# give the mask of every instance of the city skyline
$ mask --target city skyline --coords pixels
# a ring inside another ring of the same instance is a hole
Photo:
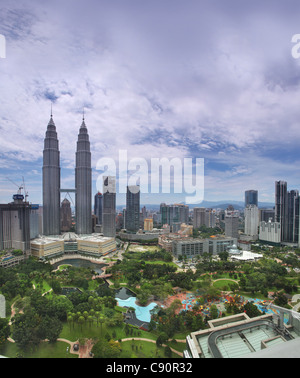
[[[245,190],[257,190],[259,202],[274,202],[275,194],[274,181],[284,180],[290,189],[300,190],[298,142],[299,136],[300,60],[292,56],[292,36],[300,32],[299,19],[300,3],[273,1],[242,3],[238,1],[191,1],[188,6],[179,0],[162,2],[117,1],[113,4],[105,1],[89,1],[73,3],[65,1],[46,4],[36,1],[19,0],[2,1],[0,32],[6,38],[6,59],[0,59],[1,93],[2,104],[0,122],[1,132],[0,202],[9,203],[18,189],[7,178],[21,185],[24,176],[29,202],[42,204],[42,161],[43,142],[52,107],[53,116],[59,141],[62,188],[75,188],[74,176],[76,139],[84,108],[90,137],[92,162],[92,197],[97,193],[96,183],[100,172],[96,170],[97,161],[105,156],[118,162],[119,150],[127,150],[129,158],[200,158],[204,158],[204,201],[234,200],[243,202]],[[184,202],[185,194],[161,193],[141,195],[141,204],[177,203]],[[126,194],[117,195],[117,205],[125,204]]]

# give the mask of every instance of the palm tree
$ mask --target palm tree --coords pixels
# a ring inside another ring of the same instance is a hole
[[[101,337],[102,335],[102,327],[105,322],[105,317],[102,315],[99,316],[99,320],[101,327]]]
[[[97,327],[98,325],[98,324],[100,316],[101,313],[98,311],[97,312],[96,310],[95,315],[97,322]]]
[[[67,318],[67,322],[68,322],[70,326],[70,331],[71,329],[71,324],[74,320],[73,316],[70,314],[69,314]]]
[[[78,322],[81,326],[81,331],[82,329],[82,325],[85,321],[85,320],[84,316],[80,316],[78,319]]]
[[[90,328],[92,324],[94,319],[93,316],[89,315],[87,319],[89,323]]]

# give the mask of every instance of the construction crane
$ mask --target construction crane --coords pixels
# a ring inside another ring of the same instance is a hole
[[[17,184],[9,178],[7,177],[5,178],[8,180],[18,187],[18,194],[21,194],[21,191],[23,188],[24,187]]]
[[[23,186],[25,197],[25,202],[27,202],[27,199],[29,195],[28,196],[28,191],[26,191],[25,185],[25,181],[23,176],[22,175],[23,182]]]
[[[8,180],[16,186],[18,187],[18,191],[17,194],[13,195],[13,199],[16,200],[24,200],[24,195],[22,193],[22,189],[24,189],[25,198],[25,202],[27,202],[28,194],[25,189],[25,181],[23,176],[22,175],[23,184],[19,185],[14,182],[14,181],[7,177],[5,178]]]

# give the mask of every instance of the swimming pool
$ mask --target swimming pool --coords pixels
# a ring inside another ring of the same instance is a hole
[[[157,304],[153,302],[151,303],[147,306],[143,307],[136,304],[136,297],[130,297],[124,300],[125,299],[115,298],[118,302],[118,305],[122,307],[131,307],[135,308],[135,310],[136,318],[141,321],[146,322],[150,322],[151,320],[151,315],[150,311],[155,307],[157,306]]]

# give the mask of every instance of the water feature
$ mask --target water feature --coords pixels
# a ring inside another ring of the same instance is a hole
[[[147,306],[140,306],[136,304],[136,297],[135,293],[128,289],[124,287],[121,288],[117,290],[116,291],[115,298],[118,302],[118,305],[122,307],[131,307],[135,309],[135,314],[137,319],[143,322],[150,322],[151,320],[151,315],[150,311],[155,307],[157,306],[157,304],[153,302],[151,303]]]
[[[151,315],[150,311],[155,307],[157,306],[157,304],[153,302],[151,303],[147,306],[140,306],[136,304],[136,297],[130,297],[126,299],[119,299],[117,296],[116,299],[118,301],[118,305],[122,307],[133,307],[135,310],[135,314],[137,319],[144,322],[150,322],[151,320]]]
[[[88,260],[78,258],[76,259],[65,259],[53,264],[53,266],[55,269],[60,265],[71,265],[75,267],[81,267],[93,269],[97,274],[102,274],[103,272],[101,268],[107,264],[100,264],[94,263]]]

